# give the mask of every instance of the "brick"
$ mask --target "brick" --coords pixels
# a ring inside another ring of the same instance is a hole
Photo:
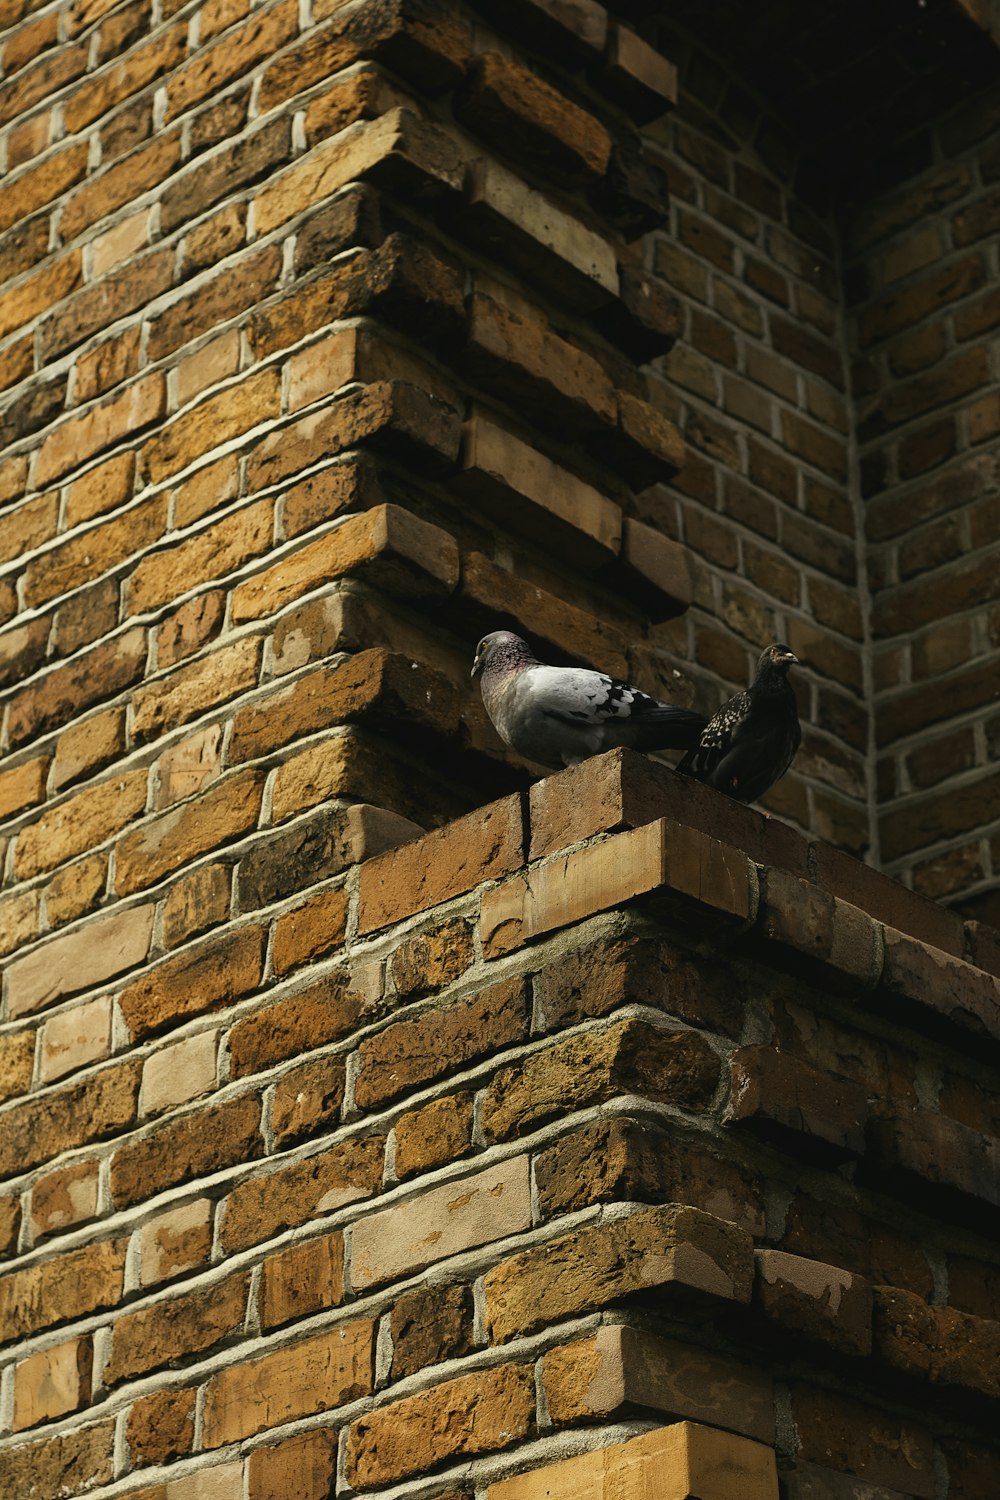
[[[156,779],[155,807],[160,810],[199,792],[220,776],[222,728],[218,725],[211,725],[177,742],[162,754],[157,764]],[[180,691],[181,683],[171,678],[171,685],[155,684],[160,695],[143,701],[146,713],[159,715],[164,699],[177,696],[178,709],[177,721],[182,723],[185,713],[186,699]],[[191,676],[183,672],[176,675],[183,681],[190,683],[193,694],[210,690],[208,683],[217,691],[226,691],[218,686],[218,659],[229,655],[221,651],[209,659],[214,665],[202,673]],[[243,652],[232,662],[234,675],[238,674],[248,655],[255,663],[256,652]],[[256,682],[255,665],[252,676]]]
[[[448,133],[404,108],[394,108],[372,121],[360,121],[316,146],[304,159],[267,183],[255,196],[255,218],[257,234],[266,234],[349,183],[362,180],[416,202],[447,200],[461,190],[465,165],[461,147]]]
[[[522,298],[488,278],[479,276],[469,301],[468,341],[461,363],[471,376],[517,409],[533,409],[537,419],[566,429],[573,436],[591,430],[594,423],[613,426],[617,418],[617,404],[612,383],[595,357],[554,333],[545,318]]]
[[[535,1028],[553,1031],[587,1018],[606,1015],[629,1004],[642,1004],[693,1024],[739,1037],[747,1003],[746,983],[739,971],[720,954],[709,969],[688,950],[670,941],[626,935],[619,939],[602,932],[595,941],[588,941],[549,961],[534,978]]]
[[[136,1467],[163,1464],[174,1458],[186,1456],[192,1450],[194,1439],[195,1390],[159,1390],[134,1401],[128,1411],[125,1423],[125,1436],[132,1465]]]
[[[55,1157],[65,1151],[127,1130],[135,1120],[140,1071],[138,1062],[130,1060],[101,1070],[84,1081],[10,1107],[5,1117],[5,1134],[0,1150],[0,1176],[11,1176]]]
[[[126,746],[126,715],[124,707],[108,709],[69,728],[59,737],[52,772],[52,790],[58,791],[87,775],[99,770],[124,755]]]
[[[39,270],[11,291],[0,294],[0,332],[4,336],[38,318],[53,304],[74,290],[82,280],[82,259],[80,251],[72,251]],[[4,416],[4,437],[7,442],[13,435],[12,428],[18,424],[11,411]],[[39,478],[39,485],[46,483],[47,479]],[[34,426],[34,421],[28,421],[28,428]]]
[[[147,246],[149,238],[148,212],[142,210],[117,224],[110,230],[98,236],[91,244],[91,272],[94,279],[99,279]]]
[[[610,161],[612,144],[610,135],[597,120],[529,70],[498,52],[488,51],[477,57],[455,102],[456,116],[478,135],[544,177],[580,184],[604,177]]]
[[[172,948],[226,919],[230,915],[231,894],[231,869],[224,864],[212,864],[197,868],[177,881],[169,890],[162,904],[162,938],[165,949]]]
[[[718,914],[746,922],[756,905],[755,881],[745,854],[669,819],[662,819],[565,856],[533,871],[530,880],[522,875],[482,895],[481,932],[486,956],[495,956],[552,930],[574,923],[602,910],[618,906],[662,887],[692,901],[708,905]]]
[[[474,408],[472,417],[465,425],[461,475],[458,487],[508,524],[534,538],[551,542],[554,537],[576,563],[593,566],[615,559],[621,547],[623,523],[620,508],[591,486],[557,465],[492,420],[484,410]]]
[[[257,987],[262,974],[265,944],[265,928],[252,924],[228,932],[220,938],[214,938],[165,961],[124,990],[119,997],[120,1011],[133,1041],[142,1040],[185,1018],[226,1005]]]
[[[143,446],[139,458],[140,475],[147,483],[156,484],[189,466],[192,462],[261,423],[278,418],[281,406],[280,373],[271,367],[248,375],[216,394],[208,397],[163,426]]]
[[[865,1356],[872,1352],[872,1288],[866,1280],[848,1271],[780,1251],[767,1249],[756,1251],[755,1304],[767,1319],[777,1324],[797,1341],[802,1338],[828,1345],[842,1353]]]
[[[16,1253],[21,1227],[22,1218],[20,1196],[17,1192],[13,1192],[0,1197],[0,1246],[5,1257]]]
[[[112,1327],[111,1350],[103,1371],[103,1383],[110,1387],[164,1365],[210,1349],[222,1339],[241,1330],[245,1319],[250,1278],[247,1272],[231,1275],[213,1285],[118,1316]]]
[[[500,1048],[525,1040],[531,1023],[525,982],[521,977],[496,983],[467,998],[427,1010],[415,1018],[396,1022],[360,1044],[354,1096],[359,1109],[376,1107],[401,1094]]]
[[[73,388],[74,404],[78,405],[106,394],[139,373],[140,330],[139,326],[133,326],[77,355],[74,364],[74,383]]]
[[[100,984],[143,962],[148,953],[151,939],[154,910],[149,904],[95,918],[83,928],[51,941],[11,964],[7,971],[8,1015],[15,1017],[49,1006],[65,996]]]
[[[335,889],[321,893],[279,919],[275,926],[273,960],[275,973],[283,975],[304,964],[328,955],[342,944],[346,929],[349,898],[343,889]]]
[[[886,926],[884,930],[884,964],[879,992],[891,998],[891,1004],[913,1020],[915,1008],[928,1012],[931,1023],[946,1022],[976,1037],[997,1036],[1000,1025],[1000,980],[924,942]]]
[[[231,1070],[234,1077],[247,1076],[289,1058],[340,1039],[356,1028],[365,1013],[365,1000],[360,990],[353,987],[347,971],[340,971],[327,976],[315,984],[237,1021],[229,1033],[228,1046]]]
[[[895,1191],[910,1197],[919,1190],[923,1205],[933,1198],[942,1199],[954,1215],[967,1215],[970,1206],[963,1199],[973,1199],[980,1214],[983,1206],[1000,1207],[1000,1144],[995,1137],[986,1135],[959,1122],[927,1110],[913,1110],[901,1116],[874,1120],[870,1128],[869,1147],[870,1170],[884,1173],[882,1180]]]
[[[342,1325],[254,1360],[223,1369],[211,1377],[206,1387],[203,1446],[209,1450],[299,1417],[335,1407],[371,1392],[373,1385],[373,1357],[374,1325],[369,1319]]]
[[[730,1122],[794,1151],[814,1155],[833,1161],[843,1161],[864,1151],[864,1131],[868,1112],[865,1088],[851,1081],[827,1075],[799,1059],[773,1050],[769,1045],[740,1048],[731,1058],[732,1080]]]
[[[235,328],[202,345],[196,350],[182,359],[178,367],[177,398],[179,405],[185,405],[211,386],[221,385],[228,377],[237,373],[240,367],[241,357],[240,332]]]
[[[420,1288],[405,1294],[393,1305],[389,1320],[392,1348],[391,1381],[399,1380],[446,1359],[459,1358],[472,1352],[474,1315],[472,1288],[467,1286]]]
[[[261,1329],[274,1328],[324,1309],[339,1306],[343,1299],[343,1235],[338,1231],[328,1235],[298,1243],[267,1257],[262,1263],[259,1297],[259,1315]]]
[[[286,1229],[293,1228],[376,1193],[381,1188],[385,1140],[382,1136],[349,1139],[310,1157],[260,1176],[250,1178],[233,1189],[224,1202],[219,1232],[221,1246],[228,1254],[252,1246]]]
[[[225,595],[220,588],[201,594],[182,605],[160,625],[156,633],[157,665],[161,668],[169,668],[185,657],[192,654],[217,636],[222,627],[225,607]]]
[[[12,743],[21,743],[51,728],[60,727],[95,703],[122,690],[142,676],[147,658],[147,645],[144,630],[135,629],[104,642],[48,674],[37,684],[25,688],[12,699],[8,713],[8,733]],[[14,632],[10,638],[13,646],[21,636]]]
[[[127,613],[137,615],[165,603],[195,585],[231,573],[255,556],[267,551],[273,537],[274,501],[262,499],[254,504],[228,516],[163,552],[156,552],[139,562],[127,585]]]
[[[61,1256],[0,1276],[0,1340],[22,1339],[24,1334],[118,1304],[122,1293],[127,1239],[92,1244],[64,1252]]]
[[[91,1425],[75,1427],[68,1432],[36,1441],[7,1446],[0,1455],[0,1482],[8,1494],[37,1496],[41,1500],[56,1500],[70,1489],[79,1492],[112,1481],[115,1421],[113,1417]]]
[[[485,629],[495,627],[498,612],[511,617],[535,640],[549,643],[577,660],[601,662],[601,670],[622,675],[628,670],[623,636],[594,617],[591,612],[568,603],[515,571],[513,567],[501,567],[481,552],[466,552],[462,559],[462,582],[459,587],[462,604]]]
[[[180,1273],[208,1265],[211,1256],[213,1202],[202,1197],[157,1215],[133,1233],[133,1250],[137,1260],[139,1287],[149,1287],[174,1278]],[[145,1326],[147,1334],[155,1338],[157,1313],[152,1311]],[[155,1304],[163,1322],[163,1304]],[[128,1344],[131,1340],[127,1335],[123,1343]]]
[[[46,1021],[42,1029],[42,1047],[40,1063],[40,1082],[49,1083],[92,1062],[99,1061],[109,1056],[111,1051],[112,1008],[110,996],[102,996],[62,1012]]]
[[[242,134],[226,148],[188,170],[172,176],[161,198],[161,232],[168,233],[224,198],[268,175],[291,155],[291,122],[288,118],[269,121],[259,129]],[[218,285],[218,292],[227,298],[226,306],[234,311],[249,306],[274,289],[281,258],[274,246],[243,264],[253,293],[240,303],[227,300],[241,295],[232,289],[226,294]],[[173,336],[164,344],[162,329],[177,322],[171,310],[153,324],[152,335],[155,358],[186,341]],[[228,316],[228,311],[201,326],[202,331]],[[197,294],[193,294],[187,305],[197,305]]]
[[[611,1489],[622,1500],[639,1500],[653,1489],[660,1500],[687,1500],[691,1496],[725,1497],[739,1495],[740,1500],[777,1500],[778,1486],[775,1452],[767,1445],[691,1422],[675,1422],[620,1443],[569,1458],[488,1486],[487,1500],[572,1500],[594,1500]]]
[[[911,1421],[880,1409],[874,1421],[871,1403],[797,1383],[791,1387],[792,1415],[796,1428],[799,1457],[856,1477],[869,1486],[881,1486],[926,1500],[934,1495],[933,1442],[929,1433]]]
[[[346,1470],[349,1482],[357,1489],[376,1488],[417,1473],[450,1458],[497,1451],[529,1436],[534,1427],[535,1395],[532,1365],[505,1364],[447,1381],[418,1394],[389,1404],[355,1420],[346,1431]]]
[[[0,773],[0,820],[5,819],[45,800],[45,787],[49,763],[47,756],[24,762],[13,769]]]
[[[611,568],[608,577],[627,589],[630,593],[656,621],[672,617],[686,610],[693,601],[693,582],[690,560],[686,549],[654,529],[631,517],[624,517],[620,564]]]
[[[0,233],[27,218],[39,208],[49,204],[85,175],[87,169],[88,153],[86,143],[73,143],[46,159],[43,163],[20,174],[6,184],[0,196]],[[4,110],[0,101],[0,116]]]
[[[632,30],[618,23],[610,28],[602,78],[603,89],[625,109],[639,124],[645,124],[663,114],[677,103],[677,68]]]
[[[878,1356],[891,1367],[909,1376],[926,1379],[936,1385],[952,1385],[995,1397],[998,1385],[998,1354],[1000,1350],[1000,1323],[945,1307],[930,1306],[914,1293],[896,1287],[877,1287],[875,1291],[875,1346]]]
[[[295,6],[284,0],[264,14],[248,20],[235,33],[230,31],[211,47],[201,49],[186,65],[175,73],[168,86],[167,119],[173,118],[218,91],[221,85],[240,76],[277,51],[296,35],[298,15]]]
[[[39,497],[8,513],[5,519],[7,528],[0,550],[3,561],[14,560],[52,539],[56,534],[58,522],[58,495],[51,494]]]
[[[408,1112],[398,1119],[394,1128],[394,1151],[393,1166],[396,1177],[401,1181],[464,1156],[472,1147],[474,1116],[472,1093],[460,1093],[435,1100],[419,1109]]]
[[[142,742],[172,729],[236,695],[247,692],[257,684],[263,645],[260,637],[244,637],[185,667],[175,670],[168,678],[148,682],[133,693],[133,733],[137,742]],[[180,795],[188,795],[182,788]]]
[[[14,1410],[12,1426],[14,1431],[20,1431],[76,1410],[89,1402],[92,1364],[92,1341],[88,1338],[77,1338],[44,1349],[18,1362],[14,1367]]]
[[[71,1166],[57,1169],[37,1179],[31,1190],[30,1221],[32,1238],[35,1242],[44,1235],[84,1222],[96,1216],[98,1206],[99,1170],[97,1161],[84,1161]]]
[[[514,1256],[491,1269],[485,1276],[487,1326],[496,1343],[568,1316],[600,1308],[627,1296],[657,1288],[660,1299],[671,1285],[683,1298],[691,1293],[741,1303],[750,1301],[753,1268],[751,1237],[735,1226],[696,1209],[673,1205],[656,1208],[633,1208],[622,1216],[585,1227]]]
[[[43,321],[41,329],[41,358],[48,364],[123,316],[147,305],[168,289],[173,279],[173,250],[157,250],[131,260],[92,286],[77,293],[59,310]]]
[[[41,488],[127,435],[132,435],[163,417],[166,409],[165,376],[155,371],[134,383],[120,394],[76,417],[71,418],[51,430],[44,439],[36,461],[35,481]],[[88,562],[87,582],[93,575],[93,562]],[[131,526],[135,528],[136,514],[131,513]]]
[[[487,1090],[482,1105],[483,1129],[488,1142],[528,1133],[550,1118],[625,1094],[638,1094],[690,1109],[706,1106],[718,1083],[720,1063],[710,1046],[694,1031],[661,1032],[641,1021],[625,1020],[596,1033],[563,1039],[523,1062],[499,1071]]]
[[[474,958],[471,928],[469,920],[460,918],[446,921],[426,932],[417,932],[407,937],[393,952],[390,967],[396,994],[401,997],[418,998],[448,985],[470,966]]]
[[[527,1156],[519,1156],[461,1180],[454,1180],[363,1218],[353,1226],[350,1272],[351,1286],[355,1293],[398,1279],[465,1250],[496,1241],[531,1227],[529,1164]]]
[[[218,1031],[204,1031],[151,1054],[144,1062],[141,1099],[141,1108],[144,1115],[156,1114],[209,1092],[215,1087]]]
[[[619,277],[615,254],[611,244],[490,157],[472,163],[466,185],[466,205],[462,214],[463,233],[522,274],[529,282],[552,293],[560,301],[588,313],[607,306],[618,293]]]
[[[775,1443],[772,1378],[766,1371],[723,1354],[676,1342],[627,1325],[601,1328],[594,1337],[552,1349],[544,1356],[542,1377],[550,1418],[557,1427],[595,1417],[603,1420],[627,1407],[640,1406],[741,1433],[764,1444]]]
[[[65,106],[65,128],[74,133],[98,118],[112,107],[145,87],[159,75],[174,68],[184,57],[187,41],[187,27],[181,23],[156,36],[147,45],[131,47],[122,59],[74,91]]]
[[[50,627],[49,620],[41,616],[25,626],[9,630],[0,636],[0,682],[5,687],[24,676],[30,676],[44,660]]]
[[[268,906],[308,885],[338,874],[351,865],[405,840],[418,831],[415,826],[391,813],[362,804],[347,809],[325,808],[254,846],[240,863],[238,891],[242,911]]]
[[[883,948],[881,934],[865,912],[814,886],[778,870],[768,870],[761,896],[759,918],[762,933],[767,939],[794,949],[819,965],[847,976],[849,988],[874,986],[882,972]],[[810,967],[807,971],[815,975],[817,969]]]
[[[345,1087],[345,1066],[342,1058],[320,1058],[299,1065],[283,1075],[275,1087],[271,1104],[270,1123],[275,1149],[281,1150],[315,1134],[329,1131],[340,1123]]]
[[[8,1099],[28,1091],[31,1085],[35,1048],[35,1030],[4,1033],[0,1038],[0,1098]]]
[[[299,596],[346,574],[355,575],[376,589],[419,601],[441,599],[457,586],[459,574],[459,547],[447,532],[420,519],[396,505],[380,505],[360,516],[348,518],[337,528],[286,557],[281,562],[239,585],[232,595],[231,617],[234,624],[272,615]]]
[[[28,890],[14,893],[0,900],[0,952],[5,956],[12,953],[33,940],[38,933],[40,920],[40,903],[38,890]]]
[[[276,1445],[256,1448],[249,1456],[247,1464],[249,1500],[323,1500],[330,1494],[335,1483],[337,1459],[337,1433],[320,1428],[288,1438]]]
[[[111,1194],[116,1207],[127,1207],[167,1188],[254,1158],[262,1154],[264,1147],[259,1131],[261,1108],[259,1099],[244,1095],[161,1124],[146,1136],[118,1148],[111,1160]]]
[[[173,809],[147,820],[142,826],[122,838],[116,848],[116,890],[123,895],[152,885],[180,866],[249,832],[257,826],[264,787],[264,773],[254,770],[246,770],[212,784],[207,791]]]

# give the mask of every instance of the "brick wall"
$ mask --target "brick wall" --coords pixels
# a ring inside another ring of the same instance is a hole
[[[759,49],[701,34],[697,4],[658,18],[642,2],[377,0],[0,3],[2,433],[0,528],[0,960],[0,1488],[21,1500],[87,1493],[161,1500],[326,1500],[333,1491],[534,1500],[537,1486],[602,1486],[601,1473],[667,1475],[678,1496],[777,1500],[829,1499],[983,1500],[993,1470],[1000,1270],[988,1232],[997,1208],[997,936],[947,909],[850,858],[879,849],[872,740],[910,684],[870,676],[898,647],[871,634],[896,582],[875,536],[870,615],[852,396],[875,402],[846,364],[856,333],[896,293],[844,266],[844,208],[816,194],[815,142],[764,85]],[[762,641],[785,635],[802,656],[803,751],[765,820],[638,758],[615,756],[541,783],[497,742],[467,677],[481,630],[509,621],[556,659],[590,662],[707,709],[744,680]],[[936,754],[952,730],[931,722],[900,745],[898,792],[909,792],[916,740]],[[850,232],[862,236],[896,189],[866,181]],[[904,238],[899,230],[861,258],[874,278]],[[955,150],[988,162],[990,124]],[[953,899],[989,878],[986,866],[946,890]]]
[[[1000,163],[994,111],[978,99],[921,133],[910,147],[916,166],[906,180],[856,213],[850,237],[861,475],[869,548],[881,856],[884,866],[934,898],[956,898],[964,910],[995,921],[1000,785],[996,771],[1000,577],[997,546],[1000,535],[1000,408],[996,340],[1000,301],[996,286]]]

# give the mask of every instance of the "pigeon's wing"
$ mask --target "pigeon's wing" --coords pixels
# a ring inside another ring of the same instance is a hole
[[[713,773],[738,741],[749,717],[751,705],[749,693],[745,691],[730,699],[709,719],[702,732],[697,746],[685,756],[677,769],[707,780],[714,779]]]
[[[661,704],[626,682],[591,669],[533,665],[519,674],[507,692],[499,709],[501,735],[521,752],[545,763],[568,763],[619,745],[647,748],[684,747],[694,742],[706,722],[701,714]]]
[[[801,730],[795,713],[762,718],[745,719],[733,729],[728,748],[718,757],[706,778],[714,786],[748,803],[758,799],[788,771],[801,740]]]

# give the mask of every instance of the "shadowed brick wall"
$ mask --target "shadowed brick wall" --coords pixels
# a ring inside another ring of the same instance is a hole
[[[896,343],[854,349],[930,266],[927,245],[983,265],[952,314],[992,309],[988,176],[996,124],[975,114],[995,53],[956,8],[847,7],[835,49],[810,8],[560,0],[187,0],[0,0],[0,258],[0,693],[3,709],[0,773],[0,1490],[21,1500],[328,1500],[331,1493],[524,1500],[654,1472],[664,1494],[724,1500],[985,1500],[994,1474],[999,1322],[996,934],[851,858],[878,855],[919,764],[974,720],[975,760],[954,773],[988,787],[989,701],[938,697],[945,718],[898,731],[920,643],[875,634],[909,587],[894,571],[927,529],[875,534],[925,476],[905,469],[953,418],[956,469],[989,458],[989,391],[933,383],[928,406],[897,408]],[[614,755],[541,783],[498,743],[467,677],[475,639],[500,622],[524,629],[552,659],[590,662],[707,709],[744,681],[761,643],[781,634],[800,652],[804,748],[766,820],[637,757]],[[922,890],[960,900],[993,873],[967,863],[946,890],[924,877],[932,839],[989,856],[983,798],[888,858]],[[942,118],[930,162],[908,155],[907,111],[932,96]],[[955,208],[911,190],[947,158],[968,174]],[[892,98],[870,171],[871,103]],[[867,68],[875,94],[843,87],[839,69]],[[984,592],[969,651],[992,641]],[[977,371],[991,358],[984,322],[969,344]],[[900,196],[920,205],[911,229],[890,218]]]

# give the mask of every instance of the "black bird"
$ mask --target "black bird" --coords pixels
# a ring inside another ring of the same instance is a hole
[[[661,703],[625,682],[591,669],[540,664],[526,641],[510,631],[494,631],[479,640],[471,676],[479,676],[483,701],[490,718],[503,741],[524,757],[551,767],[571,766],[588,757],[622,745],[644,751],[694,748],[708,720],[699,712]]]
[[[710,719],[696,748],[688,752],[676,768],[746,804],[758,799],[787,772],[800,743],[801,734],[794,691],[787,679],[788,668],[799,660],[785,644],[775,643],[766,648],[759,659],[755,676],[750,688],[732,697]]]

